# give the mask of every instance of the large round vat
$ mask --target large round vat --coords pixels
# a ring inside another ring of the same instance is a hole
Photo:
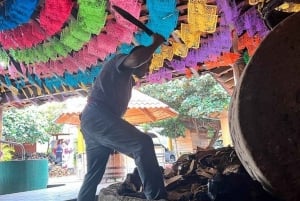
[[[300,13],[296,13],[279,24],[263,41],[246,67],[242,75],[232,99],[230,111],[230,128],[234,146],[243,164],[252,177],[262,183],[265,188],[287,201],[300,200],[300,146],[299,142],[300,136],[300,28]]]
[[[0,195],[12,193],[28,191],[33,190],[46,188],[48,181],[48,159],[39,159],[37,160],[30,160],[10,161],[0,162]]]

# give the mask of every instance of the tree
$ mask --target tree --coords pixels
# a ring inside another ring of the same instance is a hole
[[[66,106],[65,103],[56,103],[55,102],[51,103],[45,104],[39,107],[38,110],[45,118],[47,123],[45,127],[44,128],[45,132],[49,134],[56,134],[61,132],[62,130],[63,125],[62,124],[58,124],[54,122],[57,117],[61,114],[63,110]]]
[[[176,138],[184,135],[185,128],[183,123],[176,118],[172,118],[164,120],[163,120],[149,124],[153,127],[156,127],[163,128],[162,136],[163,135],[167,136],[171,138]]]
[[[230,97],[220,84],[218,84],[214,78],[209,74],[206,74],[201,76],[194,76],[190,78],[183,78],[177,79],[161,84],[154,84],[142,86],[140,90],[144,93],[157,99],[165,103],[179,112],[179,117],[174,119],[169,119],[162,122],[157,122],[150,125],[157,126],[161,125],[165,130],[162,134],[173,138],[184,134],[174,130],[174,125],[182,125],[184,121],[188,121],[193,124],[196,131],[198,132],[199,122],[203,122],[203,119],[208,118],[211,113],[220,112],[228,108]],[[219,132],[218,127],[215,127],[214,135],[212,137],[215,141]],[[177,136],[173,136],[175,132]],[[212,127],[207,128],[212,130]]]
[[[59,111],[63,108],[63,104],[57,104],[56,106],[52,104],[53,105],[45,105],[42,107],[30,106],[22,109],[18,109],[14,108],[3,112],[3,133],[6,139],[21,143],[34,143],[38,142],[41,143],[45,143],[49,141],[51,133],[60,132],[62,129],[62,125],[58,125],[54,123],[55,117],[57,117]]]
[[[196,118],[203,118],[208,117],[211,113],[215,112],[219,112],[225,109],[227,109],[230,101],[230,97],[224,89],[215,80],[210,74],[206,74],[201,76],[194,76],[191,78],[186,78],[176,79],[172,81],[161,84],[156,84],[146,85],[140,88],[142,92],[160,100],[160,101],[164,102],[179,112],[181,116],[191,117]]]

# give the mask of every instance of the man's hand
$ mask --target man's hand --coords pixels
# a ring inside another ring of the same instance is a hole
[[[123,62],[123,66],[127,68],[134,68],[138,67],[143,64],[147,62],[151,59],[153,54],[158,47],[165,42],[165,41],[164,37],[159,34],[155,33],[151,36],[153,37],[153,42],[151,45],[147,46],[136,46],[140,48],[138,48],[130,53],[130,54]]]
[[[152,35],[153,39],[153,44],[157,44],[160,45],[166,41],[164,37],[162,35],[155,33]]]

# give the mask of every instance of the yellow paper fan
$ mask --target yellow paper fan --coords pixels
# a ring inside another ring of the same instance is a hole
[[[179,43],[175,42],[174,44],[173,42],[173,48],[174,54],[179,56],[182,57],[186,57],[188,52],[188,48],[185,44],[181,43]]]
[[[190,29],[190,28],[189,24],[187,24],[181,23],[181,38],[184,43],[185,43],[188,48],[199,48],[200,42],[200,32],[192,32]]]
[[[170,61],[173,59],[173,55],[174,55],[172,46],[170,46],[162,45],[161,53],[163,57],[164,58]]]

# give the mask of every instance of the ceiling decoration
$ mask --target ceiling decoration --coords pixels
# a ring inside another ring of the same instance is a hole
[[[60,1],[52,0],[45,1],[44,7],[41,10],[38,17],[39,21],[31,20],[24,24],[20,25],[14,29],[7,30],[0,33],[0,41],[3,49],[7,50],[12,49],[19,49],[30,48],[42,42],[48,38],[59,32],[60,30],[67,21],[71,13],[74,3],[70,0],[62,0]]]
[[[252,55],[260,42],[268,32],[268,30],[256,8],[247,1],[199,0],[180,1],[170,0],[161,1],[149,0],[145,2],[134,0],[77,0],[58,0],[30,1],[26,5],[24,1],[12,0],[1,1],[0,8],[0,46],[0,80],[1,106],[9,106],[22,107],[28,104],[40,104],[46,101],[57,100],[63,100],[71,96],[80,94],[86,96],[87,90],[101,70],[103,63],[117,53],[128,53],[136,44],[149,45],[152,39],[146,34],[114,12],[111,6],[116,5],[124,9],[143,22],[153,31],[161,34],[168,40],[154,55],[151,66],[151,73],[140,83],[159,83],[179,75],[189,75],[193,73],[231,65],[240,59]],[[238,44],[237,51],[232,51],[233,41],[234,36],[237,36]]]
[[[30,20],[32,14],[35,10],[37,6],[38,1],[36,0],[26,0],[22,1],[14,0],[5,0],[7,1],[2,1],[0,5],[0,11],[1,11],[0,15],[0,19],[2,22],[0,26],[1,31],[2,30],[6,30],[15,28],[20,25]]]

